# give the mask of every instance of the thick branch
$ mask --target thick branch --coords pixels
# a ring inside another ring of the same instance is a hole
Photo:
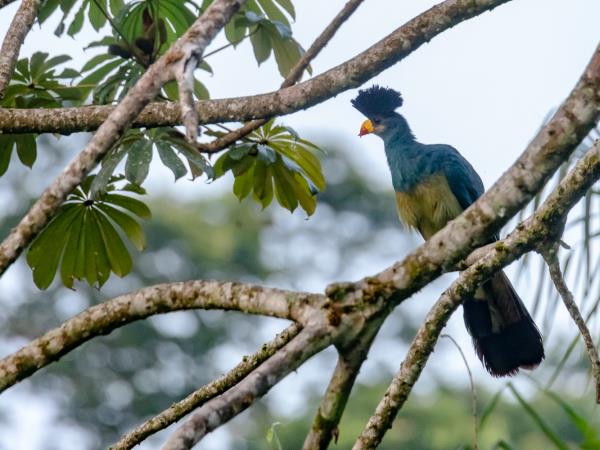
[[[360,369],[366,359],[372,343],[383,321],[383,316],[369,325],[365,333],[359,337],[353,345],[339,351],[338,361],[326,391],[322,398],[311,428],[303,444],[303,450],[327,449],[332,439],[336,442],[339,434],[338,425]]]
[[[128,450],[141,443],[144,439],[176,422],[209,400],[225,392],[246,377],[251,372],[280,349],[299,333],[300,325],[293,324],[276,336],[274,340],[262,346],[258,352],[251,356],[247,357],[229,372],[197,390],[184,399],[172,405],[167,409],[142,424],[130,433],[126,435],[110,448],[110,450]]]
[[[256,369],[247,377],[238,384],[220,396],[211,400],[205,404],[169,438],[162,450],[189,450],[207,434],[248,408],[258,399],[264,395],[285,376],[299,367],[309,358],[331,344],[328,328],[323,324],[314,323],[306,327],[289,343]]]
[[[155,98],[163,84],[173,78],[173,68],[183,60],[193,58],[204,50],[214,37],[246,0],[216,0],[207,8],[205,12],[175,44],[154,64],[148,69],[119,105],[114,108],[82,152],[74,158],[51,185],[46,189],[24,217],[0,246],[0,276],[36,235],[49,221],[70,192],[81,182],[132,123],[146,105]]]
[[[311,62],[329,42],[336,33],[339,28],[353,13],[364,0],[349,0],[343,8],[317,38],[296,64],[290,71],[283,82],[281,88],[289,87],[293,85],[301,79],[302,75]],[[268,119],[259,119],[246,123],[241,127],[207,144],[199,144],[198,147],[200,151],[208,153],[216,153],[234,143],[238,140],[246,136],[266,123]]]
[[[14,17],[5,36],[0,52],[0,99],[4,98],[4,92],[10,81],[18,58],[20,49],[35,20],[41,1],[42,0],[23,0]],[[0,3],[0,8],[6,4]]]
[[[393,65],[439,34],[461,22],[493,9],[510,0],[447,0],[414,18],[368,49],[342,64],[312,79],[292,87],[266,94],[236,98],[197,102],[199,124],[206,124],[233,121],[244,122],[250,120],[287,114],[316,105],[346,90],[357,87]],[[90,131],[99,127],[113,110],[112,106],[92,106],[79,108],[64,108],[59,110],[37,109],[22,110],[16,109],[0,110],[0,131],[6,133],[46,132],[66,134],[82,131]],[[181,124],[180,111],[177,103],[165,102],[149,105],[135,121],[134,126],[146,127],[169,126]]]
[[[582,337],[591,363],[592,375],[595,381],[596,403],[600,404],[600,358],[590,332],[575,302],[573,295],[569,289],[563,277],[557,255],[557,249],[555,245],[553,248],[546,248],[541,252],[548,266],[550,275],[553,282],[574,322],[577,326]]]
[[[305,307],[308,302],[317,302],[324,297],[315,294],[299,293],[251,285],[227,282],[207,281],[190,281],[155,286],[142,289],[136,292],[124,295],[91,307],[63,323],[60,327],[52,330],[31,342],[20,350],[0,361],[0,392],[61,357],[94,337],[108,334],[117,328],[127,324],[156,314],[189,309],[212,309],[235,310],[255,314],[267,315],[285,319],[301,321],[307,319],[303,316]]]
[[[570,210],[600,176],[600,141],[598,141],[577,164],[534,214],[518,226],[505,240],[497,242],[494,248],[484,257],[461,273],[459,277],[441,297],[431,309],[412,342],[406,357],[381,401],[353,447],[353,450],[371,449],[377,447],[410,393],[436,344],[440,333],[450,316],[465,298],[472,295],[480,284],[495,272],[527,252],[545,243],[558,240],[562,232],[564,220]]]

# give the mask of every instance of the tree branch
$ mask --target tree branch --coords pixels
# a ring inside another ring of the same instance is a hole
[[[436,344],[440,333],[450,316],[465,298],[473,294],[479,285],[493,274],[525,253],[551,241],[559,240],[563,229],[562,225],[569,211],[600,176],[600,140],[594,145],[567,175],[533,215],[517,226],[514,232],[505,239],[496,243],[495,247],[481,259],[461,273],[459,277],[444,293],[431,309],[412,342],[406,357],[382,399],[355,444],[353,450],[371,449],[377,447],[410,393]]]
[[[174,423],[211,399],[225,392],[237,384],[256,368],[279,350],[298,334],[301,328],[298,324],[292,324],[278,335],[271,342],[264,344],[258,352],[249,357],[244,357],[242,361],[230,371],[194,392],[184,399],[172,405],[167,409],[142,424],[119,440],[116,444],[110,447],[110,450],[128,450],[139,444],[148,437]]]
[[[4,92],[10,81],[18,58],[20,49],[35,20],[41,1],[42,0],[23,0],[16,13],[12,21],[6,34],[0,50],[0,101],[4,96]],[[6,5],[0,3],[0,8]]]
[[[255,401],[267,393],[269,389],[281,380],[285,376],[299,367],[310,357],[327,347],[331,342],[330,334],[327,326],[322,323],[312,323],[303,329],[295,338],[236,385],[220,396],[213,399],[203,405],[193,416],[174,432],[164,446],[162,450],[185,450],[190,449],[206,435],[252,405]]]
[[[0,246],[0,276],[54,215],[69,193],[81,182],[132,123],[146,105],[155,98],[163,84],[174,77],[174,68],[183,61],[194,58],[203,51],[221,29],[246,0],[215,0],[180,39],[154,64],[143,75],[118,106],[114,108],[82,152],[74,158],[50,186],[46,189],[24,217]]]
[[[591,371],[595,381],[596,403],[600,405],[600,358],[590,332],[574,300],[573,295],[569,289],[563,277],[557,255],[558,248],[556,245],[542,249],[541,253],[548,265],[550,276],[565,305],[573,320],[577,326],[582,337],[591,363]]]
[[[199,124],[236,121],[241,122],[287,114],[316,105],[346,90],[357,87],[393,65],[442,32],[464,21],[496,7],[511,0],[447,0],[411,20],[371,47],[353,58],[322,74],[298,85],[266,94],[235,98],[197,102]],[[113,110],[113,106],[89,106],[88,107],[53,109],[10,109],[0,110],[0,131],[6,133],[54,133],[67,134],[83,131],[92,131],[99,127]],[[149,105],[134,122],[134,127],[151,127],[181,125],[181,116],[178,104],[174,102],[162,102]]]
[[[190,281],[148,287],[132,293],[124,295],[91,307],[65,322],[59,327],[34,340],[15,353],[6,357],[0,361],[0,392],[34,373],[94,337],[108,334],[115,329],[127,324],[156,314],[188,309],[212,309],[235,310],[253,314],[258,314],[298,321],[306,321],[310,317],[306,313],[309,304],[321,302],[323,295],[293,292],[240,283],[209,281]]]
[[[296,64],[290,71],[284,80],[280,88],[281,89],[292,86],[301,79],[302,75],[311,62],[330,41],[344,22],[351,16],[364,0],[349,0],[343,8],[317,38]],[[198,144],[198,148],[201,152],[210,153],[215,153],[220,151],[246,136],[266,123],[269,119],[259,119],[246,123],[241,127],[207,144]]]
[[[332,439],[337,443],[339,433],[338,425],[360,369],[366,359],[372,343],[383,322],[384,316],[369,325],[365,333],[360,336],[353,345],[339,351],[338,361],[325,393],[322,398],[311,428],[303,444],[303,450],[327,449]]]

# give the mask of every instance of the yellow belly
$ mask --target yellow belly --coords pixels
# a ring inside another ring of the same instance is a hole
[[[441,174],[435,174],[418,183],[412,190],[405,192],[396,192],[396,201],[400,220],[410,227],[417,228],[424,238],[428,239],[439,230],[444,227],[446,223],[459,215],[463,210],[448,184],[446,177]]]

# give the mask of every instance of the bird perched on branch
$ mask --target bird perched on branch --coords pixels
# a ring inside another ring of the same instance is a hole
[[[416,229],[427,240],[481,196],[484,191],[482,180],[467,160],[453,147],[442,144],[428,145],[420,143],[416,140],[405,118],[395,111],[404,103],[400,94],[396,90],[375,86],[361,91],[351,104],[367,118],[361,126],[359,136],[373,133],[383,140],[388,163],[391,172],[399,216],[402,222]],[[520,367],[530,369],[537,366],[545,356],[540,333],[520,298],[503,272],[498,272],[480,286],[473,297],[465,300],[463,304],[465,324],[472,338],[476,352],[486,369],[494,376],[515,375]]]

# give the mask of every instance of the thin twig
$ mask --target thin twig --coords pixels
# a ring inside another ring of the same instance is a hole
[[[224,45],[204,54],[203,53],[202,59],[205,59],[226,49],[232,46],[235,46],[239,44],[256,33],[258,31],[258,27],[256,27],[253,31],[249,33],[235,41]]]
[[[311,62],[330,41],[344,22],[348,19],[364,0],[349,0],[343,8],[317,38],[286,76],[280,88],[281,89],[292,86],[301,79],[302,75]],[[207,144],[198,144],[197,147],[201,152],[210,154],[219,152],[267,123],[268,118],[248,122],[241,127]]]
[[[292,324],[275,337],[275,339],[263,345],[258,352],[248,357],[244,357],[242,361],[227,373],[197,390],[184,399],[172,405],[168,408],[145,422],[129,433],[124,436],[109,449],[112,450],[129,450],[153,434],[169,426],[205,403],[228,390],[239,382],[298,334],[301,328],[298,324]]]
[[[451,335],[447,334],[441,334],[440,337],[449,339],[452,343],[458,350],[466,368],[468,375],[470,384],[471,400],[471,412],[473,420],[473,450],[478,450],[478,428],[477,405],[477,395],[475,386],[471,370],[466,357],[461,347],[455,339]]]
[[[322,324],[308,325],[293,339],[236,385],[218,397],[212,399],[199,408],[183,425],[174,432],[164,446],[162,450],[186,450],[190,449],[205,436],[246,409],[265,394],[286,375],[300,367],[307,359],[330,345],[331,339],[326,328]]]
[[[340,350],[338,360],[328,386],[322,398],[311,428],[304,441],[303,450],[322,450],[327,449],[332,439],[337,443],[339,432],[338,425],[360,369],[366,359],[372,343],[385,317],[380,317],[367,327],[367,331],[358,338],[355,342]]]
[[[573,320],[577,326],[582,337],[591,363],[591,367],[592,375],[595,380],[596,403],[600,404],[600,358],[590,332],[574,300],[573,294],[569,289],[563,277],[557,253],[557,246],[552,246],[541,249],[541,253],[549,269],[550,276],[565,305]]]
[[[6,34],[0,50],[0,99],[4,98],[4,92],[9,83],[19,56],[20,49],[35,20],[39,8],[41,4],[41,0],[23,0],[16,13],[12,21]],[[0,4],[0,8],[6,4]]]
[[[107,334],[117,328],[152,315],[180,310],[199,309],[212,309],[235,310],[253,314],[265,314],[284,319],[301,321],[300,317],[309,305],[318,303],[325,297],[314,294],[304,294],[246,284],[226,282],[196,280],[192,281],[158,285],[141,289],[135,292],[117,297],[101,304],[95,305],[66,321],[59,327],[52,330],[31,342],[18,351],[0,360],[0,392],[48,365],[94,337]]]

